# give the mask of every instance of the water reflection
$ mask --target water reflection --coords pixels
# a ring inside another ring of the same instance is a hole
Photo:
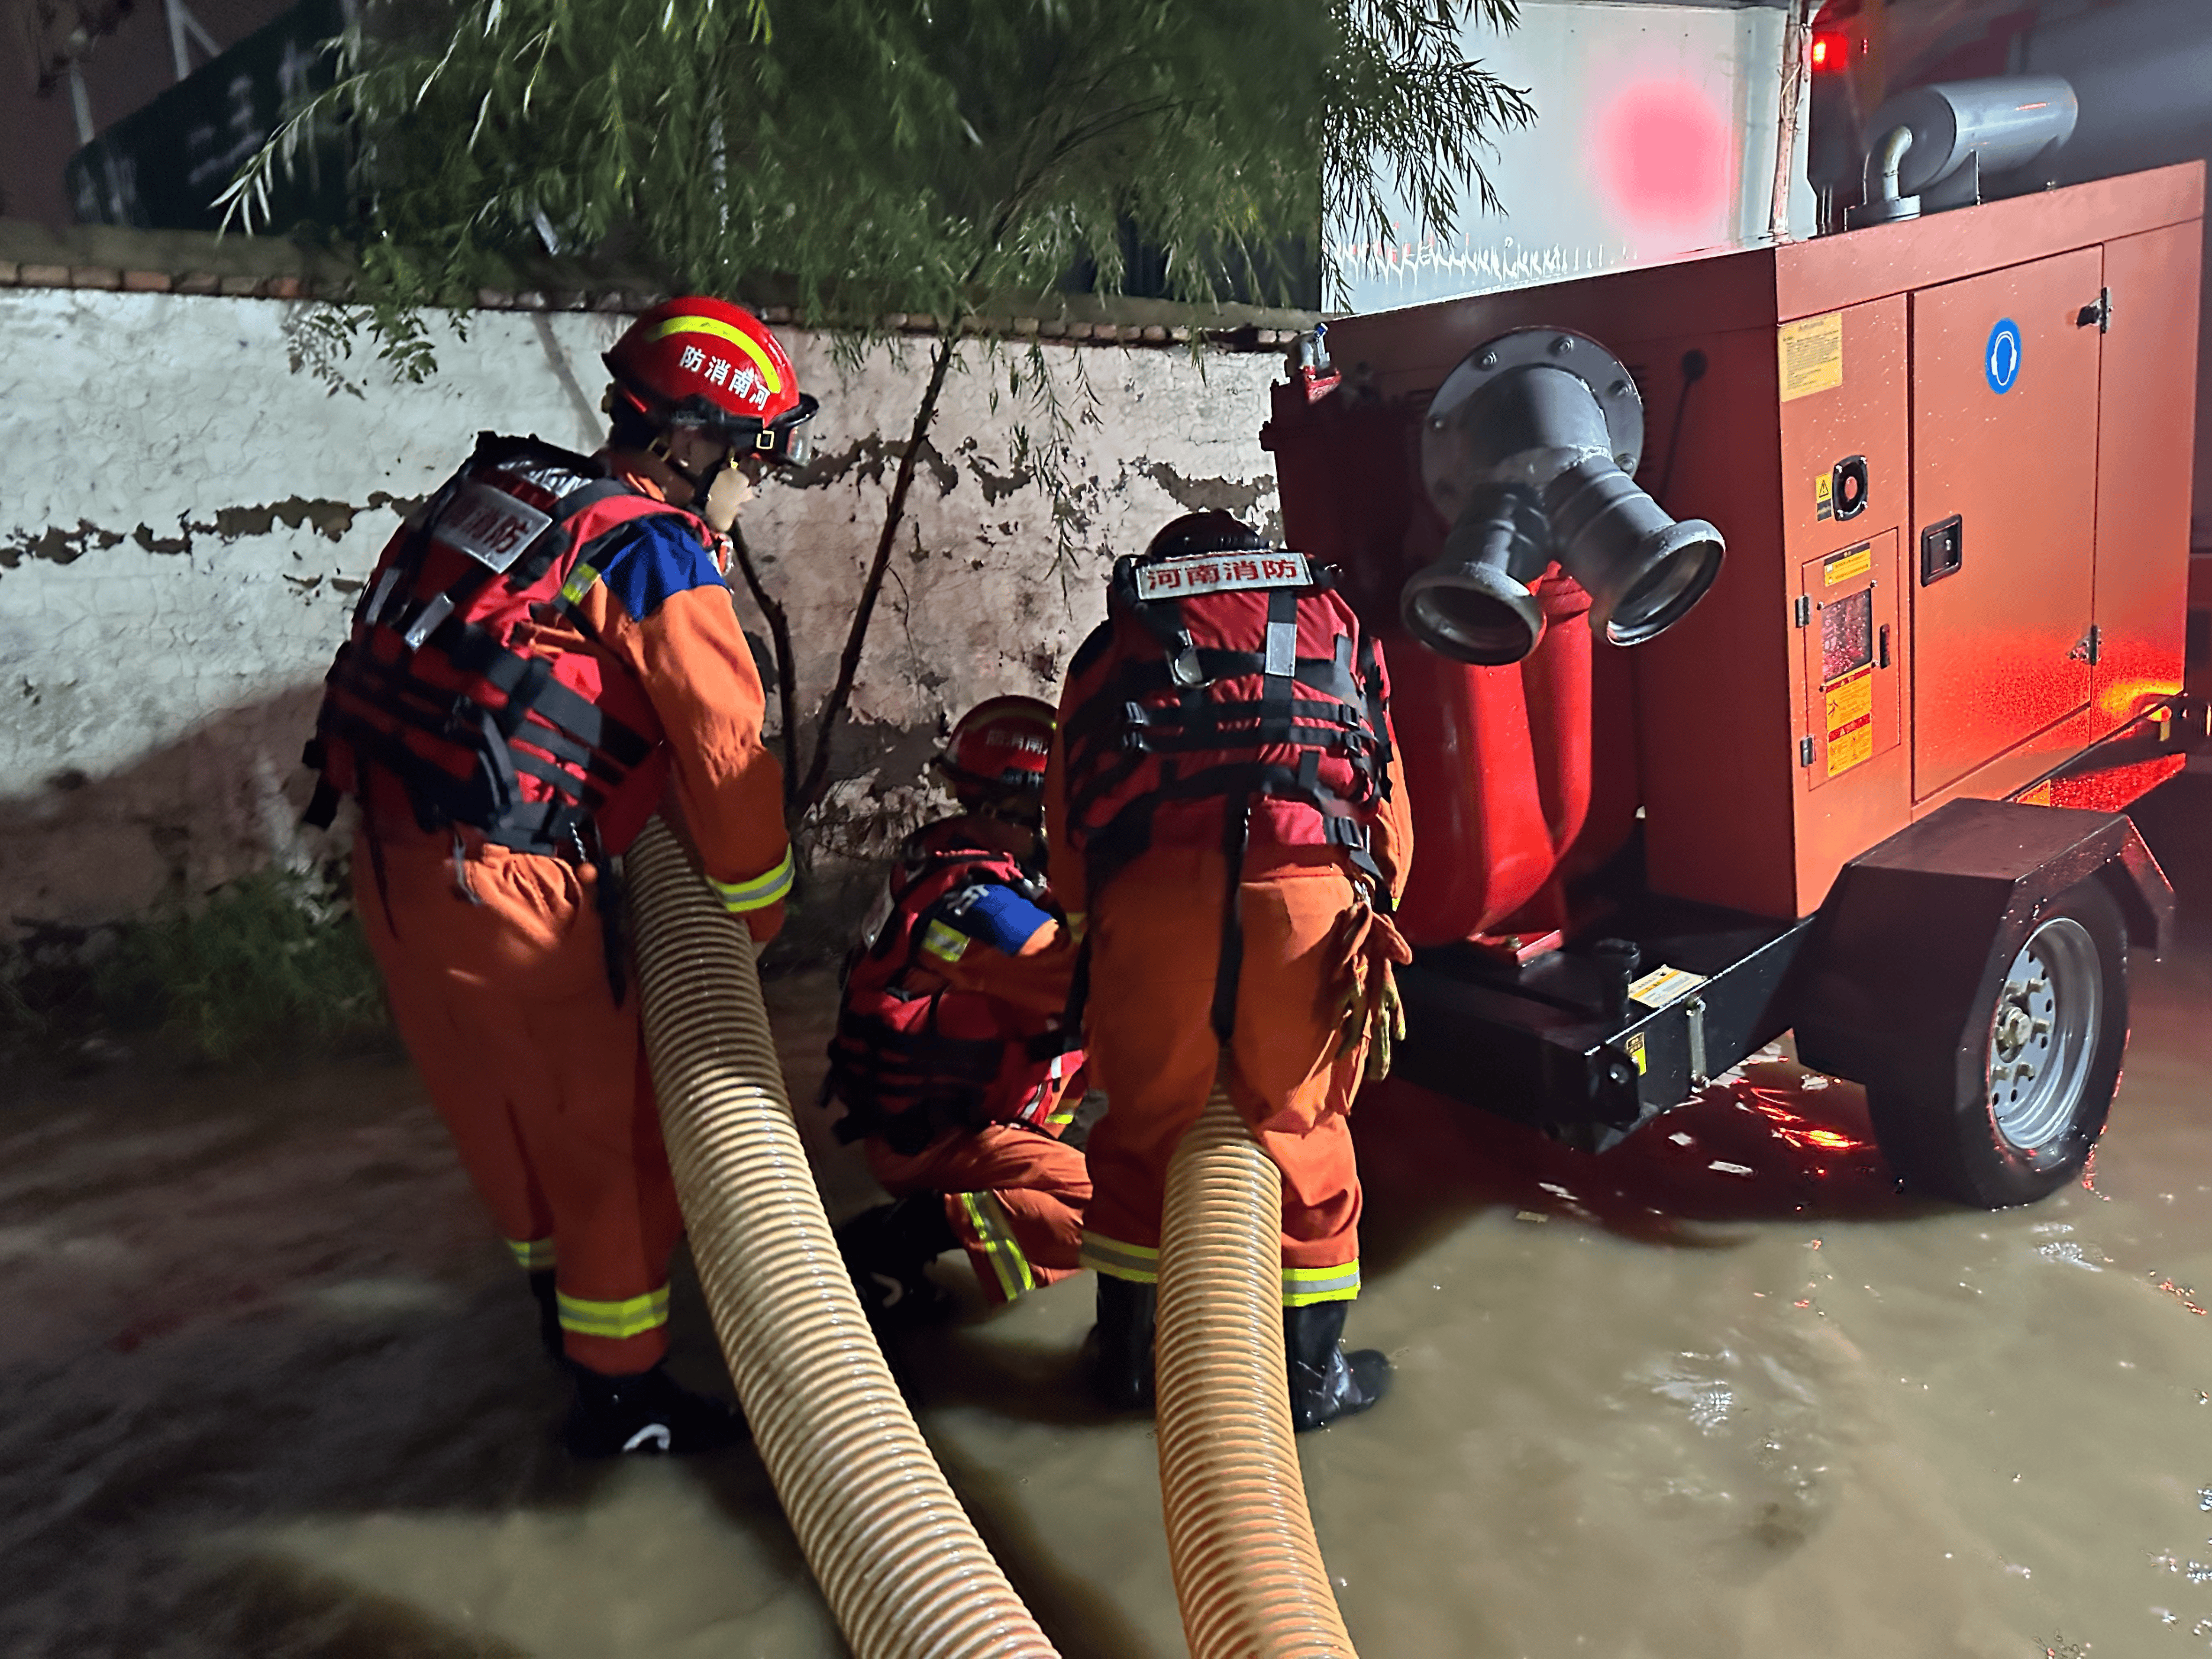
[[[1320,1539],[1363,1654],[1679,1658],[2212,1653],[2212,1364],[2201,1289],[2212,1285],[2212,1126],[2202,1110],[2212,959],[2191,955],[2141,974],[2135,1048],[2111,1133],[2090,1178],[2031,1210],[1985,1216],[1901,1199],[1874,1148],[1857,1091],[1804,1075],[1778,1048],[1602,1158],[1407,1091],[1362,1103],[1368,1282],[1352,1334],[1393,1352],[1401,1383],[1387,1408],[1303,1442]],[[575,1470],[551,1446],[561,1385],[535,1357],[528,1309],[402,1066],[377,1063],[246,1079],[136,1073],[43,1088],[0,1123],[0,1652],[34,1654],[834,1654],[842,1650],[750,1454],[693,1467]],[[1091,1285],[1084,1279],[908,1344],[900,1357],[949,1472],[1020,1586],[1073,1656],[1178,1654],[1149,1424],[1099,1417],[1073,1387]],[[825,1020],[827,984],[801,981],[778,992],[799,1097]],[[837,1207],[866,1201],[866,1181],[808,1119]],[[688,1376],[713,1378],[698,1307],[682,1286]]]

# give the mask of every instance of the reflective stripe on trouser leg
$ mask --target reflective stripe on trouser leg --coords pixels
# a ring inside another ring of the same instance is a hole
[[[535,1272],[555,1267],[556,1260],[555,1240],[550,1237],[530,1240],[504,1239],[519,1267],[529,1272]]]
[[[618,1341],[638,1336],[665,1325],[668,1321],[669,1290],[665,1285],[643,1296],[617,1301],[596,1301],[574,1297],[564,1291],[556,1292],[559,1322],[564,1331]]]
[[[1127,1243],[1087,1231],[1083,1235],[1079,1265],[1115,1278],[1144,1284],[1156,1284],[1158,1278],[1159,1252],[1157,1248]]]
[[[989,1261],[1005,1299],[1011,1302],[1024,1291],[1036,1288],[1036,1281],[1027,1257],[1018,1244],[1004,1207],[991,1193],[957,1194],[977,1243]]]
[[[1361,1280],[1360,1267],[1357,1259],[1349,1263],[1320,1267],[1286,1267],[1282,1270],[1282,1301],[1285,1307],[1298,1307],[1334,1300],[1353,1300],[1358,1296]]]

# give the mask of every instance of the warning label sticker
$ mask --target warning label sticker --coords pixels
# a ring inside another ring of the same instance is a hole
[[[1873,670],[1867,666],[1824,687],[1826,734],[1826,775],[1832,778],[1873,757]]]
[[[1829,558],[1823,565],[1824,585],[1832,587],[1867,574],[1872,568],[1872,550],[1869,544]]]
[[[1778,333],[1780,399],[1784,403],[1842,386],[1844,382],[1843,318],[1839,312],[1781,325]]]
[[[1663,964],[1631,984],[1628,993],[1632,1000],[1653,1009],[1663,1008],[1687,995],[1706,982],[1708,977]]]
[[[1816,520],[1826,520],[1833,517],[1833,474],[1823,473],[1815,477]]]
[[[1648,1074],[1648,1065],[1646,1036],[1642,1030],[1628,1034],[1624,1045],[1639,1076]]]

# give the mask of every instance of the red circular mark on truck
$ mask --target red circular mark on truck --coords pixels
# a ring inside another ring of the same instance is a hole
[[[1689,231],[1708,228],[1723,234],[1733,186],[1734,157],[1729,124],[1700,87],[1679,80],[1633,83],[1599,112],[1593,125],[1595,167],[1607,199],[1619,216],[1640,230]]]

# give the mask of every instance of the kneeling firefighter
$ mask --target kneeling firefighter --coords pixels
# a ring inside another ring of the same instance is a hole
[[[940,1310],[940,1295],[925,1275],[927,1263],[957,1246],[964,1250],[988,1299],[997,1304],[1078,1271],[1083,1211],[1091,1188],[1083,1154],[1060,1139],[1080,1099],[1084,1056],[1064,1024],[1077,950],[1042,882],[1041,794],[1054,721],[1052,707],[1034,698],[1006,696],[982,703],[958,720],[937,764],[962,811],[917,830],[907,842],[848,966],[823,1097],[847,1108],[835,1131],[841,1141],[862,1140],[872,1176],[895,1199],[841,1228],[840,1239],[865,1303],[879,1320],[901,1324]]]
[[[629,993],[613,861],[663,805],[680,820],[736,924],[764,942],[777,932],[793,876],[778,765],[762,746],[763,685],[723,580],[729,530],[762,468],[803,458],[798,428],[815,412],[779,342],[748,312],[709,298],[681,298],[646,312],[609,351],[611,431],[604,449],[587,458],[536,440],[483,435],[466,464],[392,539],[375,568],[331,673],[308,761],[322,775],[309,820],[327,824],[342,794],[362,808],[353,866],[356,903],[404,1039],[475,1183],[539,1300],[543,1334],[576,1382],[566,1440],[578,1455],[711,1449],[743,1433],[728,1407],[683,1391],[665,1374],[669,1261],[682,1225],[643,1051],[638,1000]]]
[[[1054,884],[1073,917],[1087,911],[1086,1050],[1094,1080],[1111,1103],[1086,1146],[1095,1185],[1080,1260],[1100,1273],[1094,1382],[1105,1402],[1125,1409],[1151,1405],[1160,1232],[1168,1164],[1218,1079],[1282,1178],[1282,1294],[1293,1421],[1305,1430],[1373,1405],[1387,1385],[1389,1365],[1379,1352],[1340,1352],[1346,1309],[1358,1293],[1359,1190],[1347,1113],[1363,1076],[1385,1067],[1397,1010],[1390,967],[1411,957],[1389,919],[1410,866],[1411,824],[1391,732],[1382,653],[1320,568],[1222,512],[1177,518],[1137,557],[1115,562],[1105,620],[1076,653],[1064,690],[1046,808]]]

